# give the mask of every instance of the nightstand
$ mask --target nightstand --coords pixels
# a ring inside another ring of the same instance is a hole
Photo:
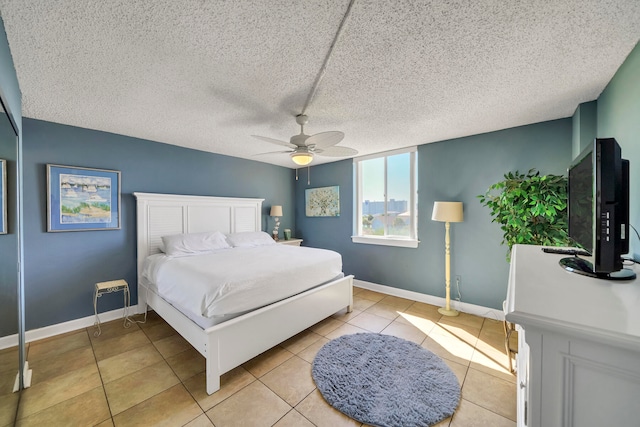
[[[300,246],[303,241],[303,239],[298,239],[292,238],[288,240],[278,240],[278,242],[276,243],[294,246]]]

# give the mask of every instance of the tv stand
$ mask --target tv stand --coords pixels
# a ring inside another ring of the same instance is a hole
[[[560,258],[559,263],[565,270],[585,276],[606,280],[634,280],[636,277],[636,273],[630,269],[624,268],[618,271],[610,273],[597,273],[593,272],[593,267],[592,263],[577,256],[572,257]]]
[[[519,332],[518,353],[516,358],[517,376],[517,423],[518,427],[579,426],[636,426],[640,417],[640,406],[637,402],[640,391],[640,286],[640,280],[614,281],[569,273],[557,265],[563,255],[544,253],[539,246],[515,245],[512,250],[506,306],[506,319],[515,324]]]

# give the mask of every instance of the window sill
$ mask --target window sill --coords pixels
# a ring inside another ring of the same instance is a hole
[[[410,239],[405,239],[384,237],[364,236],[352,236],[352,242],[355,243],[377,245],[400,247],[413,248],[417,248],[420,240]]]

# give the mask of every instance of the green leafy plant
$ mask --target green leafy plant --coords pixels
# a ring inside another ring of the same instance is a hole
[[[499,223],[503,232],[502,244],[508,245],[507,260],[509,260],[511,249],[514,244],[528,244],[550,246],[564,246],[569,244],[567,216],[567,178],[559,175],[541,175],[539,171],[532,169],[526,174],[510,172],[504,175],[504,180],[491,185],[485,194],[477,196],[482,204],[490,209],[493,218],[492,222]]]

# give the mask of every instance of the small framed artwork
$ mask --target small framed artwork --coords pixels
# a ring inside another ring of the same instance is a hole
[[[7,187],[6,180],[7,176],[6,169],[7,165],[6,160],[0,158],[0,224],[0,234],[8,234],[7,223]]]
[[[120,184],[120,171],[67,166],[47,164],[47,210],[48,232],[120,229],[120,207],[121,203]]]
[[[309,189],[305,189],[306,215],[308,217],[336,217],[340,216],[339,186],[331,186],[329,187],[325,187]]]

